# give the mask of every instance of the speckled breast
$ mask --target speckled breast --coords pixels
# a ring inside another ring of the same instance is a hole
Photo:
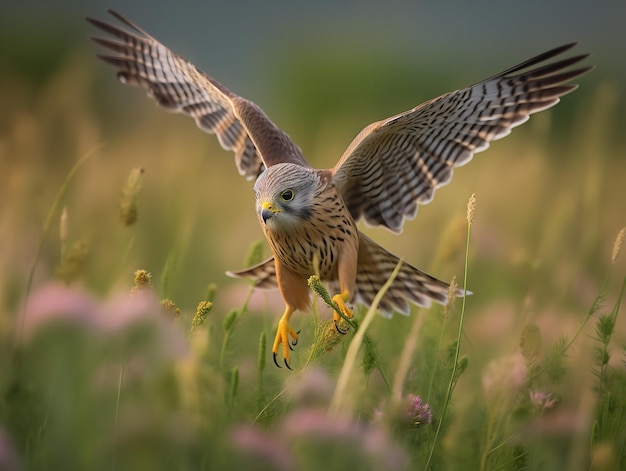
[[[337,279],[338,260],[342,250],[346,250],[351,246],[356,248],[358,244],[358,230],[335,186],[331,185],[314,198],[315,203],[309,216],[303,220],[301,225],[284,232],[266,230],[266,236],[275,255],[284,266],[301,275],[307,277],[317,273],[323,281],[332,281]]]

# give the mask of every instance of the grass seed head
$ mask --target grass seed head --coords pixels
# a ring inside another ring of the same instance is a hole
[[[163,299],[161,302],[162,312],[167,315],[169,315],[174,318],[178,318],[181,314],[181,310],[177,307],[176,306],[174,302],[168,299]]]
[[[467,206],[467,220],[469,225],[473,224],[475,208],[476,208],[476,197],[474,192],[470,197]]]
[[[131,170],[123,188],[119,206],[121,222],[126,226],[130,226],[136,222],[138,215],[138,202],[143,184],[143,168],[135,168]]]
[[[260,373],[265,369],[265,356],[267,340],[265,331],[262,331],[260,335],[257,362],[257,368]]]
[[[249,267],[255,266],[260,263],[263,259],[263,241],[259,240],[251,245],[248,252],[246,257],[244,266]]]
[[[321,321],[318,328],[320,333],[318,342],[316,346],[320,351],[329,352],[339,343],[340,343],[345,336],[338,331],[333,320],[327,320]],[[344,330],[348,328],[348,324],[345,320],[341,319],[338,323],[339,328]]]
[[[447,303],[443,307],[443,318],[447,318],[456,300],[458,285],[456,282],[456,277],[457,276],[453,277],[448,289],[448,294]]]
[[[82,241],[77,241],[71,245],[68,249],[64,250],[61,260],[55,271],[56,275],[64,281],[64,282],[69,283],[83,276],[85,271],[90,250],[88,244]]]
[[[61,213],[60,218],[60,222],[59,231],[61,246],[63,250],[67,243],[69,230],[68,217],[68,213],[67,206],[64,206]]]
[[[131,293],[135,293],[144,290],[152,290],[151,280],[152,274],[146,270],[140,269],[135,271],[134,276],[134,286],[131,290]]]
[[[209,312],[212,307],[212,303],[208,301],[202,301],[198,304],[196,312],[192,320],[191,329],[191,333],[195,332],[199,328],[204,325]]]
[[[626,235],[626,227],[623,227],[618,234],[614,243],[612,253],[611,263],[614,265],[621,251],[622,246]]]
[[[231,309],[226,315],[223,321],[223,328],[225,332],[229,331],[232,329],[238,313],[239,312],[235,309]]]

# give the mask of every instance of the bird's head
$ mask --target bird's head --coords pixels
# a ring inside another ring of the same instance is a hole
[[[316,171],[299,165],[288,163],[281,163],[267,168],[259,177],[254,186],[256,197],[256,211],[260,222],[270,230],[277,231],[287,231],[296,226],[300,226],[312,213],[315,195],[319,190],[322,180]]]

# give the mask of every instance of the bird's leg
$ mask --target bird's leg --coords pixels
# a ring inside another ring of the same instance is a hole
[[[342,318],[342,313],[347,319],[351,319],[353,317],[353,313],[351,309],[346,306],[346,301],[351,297],[348,291],[343,292],[335,295],[332,299],[335,304],[340,308],[341,314],[336,311],[334,312],[333,317],[334,324],[336,329],[339,333],[343,334],[347,333],[347,330],[344,330],[339,327],[339,323]]]
[[[280,366],[277,361],[277,356],[279,348],[282,344],[283,350],[283,358],[285,366],[289,369],[292,369],[289,364],[289,359],[291,347],[289,343],[289,335],[294,339],[292,343],[295,347],[298,341],[298,334],[289,326],[289,320],[292,314],[296,309],[288,305],[287,305],[284,313],[279,321],[277,331],[272,350],[274,362],[276,366],[280,368]]]

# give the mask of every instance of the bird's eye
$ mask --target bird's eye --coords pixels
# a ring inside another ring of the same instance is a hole
[[[280,197],[282,201],[289,201],[293,200],[294,196],[294,194],[293,190],[289,189],[287,189],[280,194]]]

